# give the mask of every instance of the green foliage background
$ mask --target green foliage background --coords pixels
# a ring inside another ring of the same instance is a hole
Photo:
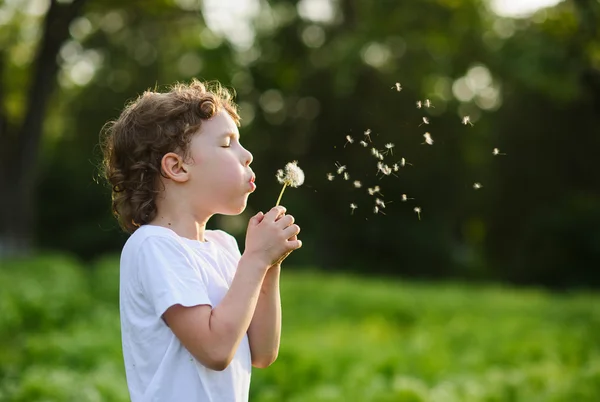
[[[600,397],[600,341],[596,335],[600,329],[600,300],[598,295],[583,292],[554,295],[539,289],[520,290],[494,285],[474,286],[457,283],[431,284],[323,273],[313,270],[295,270],[282,273],[283,325],[282,344],[278,360],[267,369],[253,369],[251,401],[384,401],[405,402],[497,401],[592,402]],[[47,401],[120,402],[128,400],[121,350],[118,308],[118,260],[112,257],[99,260],[89,267],[64,256],[48,255],[34,260],[9,262],[0,269],[1,283],[12,283],[0,295],[0,342],[0,401],[23,402]]]

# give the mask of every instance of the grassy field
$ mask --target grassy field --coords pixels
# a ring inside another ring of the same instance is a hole
[[[538,290],[518,290],[504,287],[455,284],[421,284],[396,280],[371,279],[313,272],[286,270],[281,278],[284,315],[282,345],[278,359],[270,368],[253,371],[251,397],[252,402],[283,401],[300,402],[343,401],[409,402],[498,401],[550,401],[579,402],[600,400],[600,295],[587,293],[554,295]],[[91,267],[83,267],[76,261],[60,256],[49,256],[32,260],[13,262],[0,261],[0,401],[23,402],[59,402],[128,401],[121,353],[118,312],[118,267],[116,257],[99,261]]]

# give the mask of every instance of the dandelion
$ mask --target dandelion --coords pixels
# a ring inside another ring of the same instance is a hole
[[[426,99],[424,103],[425,107],[428,108],[434,108],[434,107],[429,99]]]
[[[429,119],[427,117],[423,117],[422,119],[423,121],[424,122],[419,125],[420,126],[424,124],[427,124],[428,126],[429,122]]]
[[[476,190],[481,189],[482,187],[481,183],[476,182],[476,183],[473,184],[473,188]]]
[[[370,137],[371,131],[371,129],[367,129],[364,133],[365,137],[370,141],[368,142],[372,142],[372,141]]]
[[[332,173],[327,173],[327,178],[329,181],[333,181],[335,177]]]
[[[343,174],[344,180],[349,180],[350,178],[350,176],[348,172],[344,172],[344,176]]]
[[[404,88],[402,88],[400,83],[398,82],[396,82],[394,86],[391,88],[393,89],[395,88],[397,92],[399,92]]]
[[[470,119],[470,116],[467,115],[462,118],[462,124],[465,125],[469,124],[469,125],[473,126],[473,124]]]
[[[429,132],[427,132],[423,135],[425,139],[425,142],[423,144],[433,145],[434,142]]]
[[[499,149],[498,148],[494,148],[492,153],[493,153],[494,156],[502,155],[506,155],[505,153],[501,153]]]
[[[403,202],[407,202],[408,200],[412,200],[415,198],[410,198],[406,195],[408,194],[402,194],[402,200]]]
[[[337,174],[342,174],[346,169],[346,165],[341,165],[337,162],[336,161]]]
[[[422,210],[421,209],[420,207],[415,207],[414,210],[415,213],[417,213],[419,221],[420,220],[421,220],[420,214]]]
[[[422,107],[422,100],[421,102],[420,100],[416,102],[416,105],[418,109],[421,109]]]
[[[362,183],[359,181],[357,180],[353,182],[354,187],[356,188],[360,188],[362,187]]]
[[[352,144],[354,141],[354,139],[349,135],[347,135],[346,138],[347,141],[345,145],[344,144],[344,149],[348,143]]]
[[[367,142],[361,140],[359,143],[361,143],[359,144],[365,148],[368,146]]]
[[[358,206],[356,204],[352,203],[350,205],[351,211],[352,209],[351,214],[355,213],[354,212],[354,210],[358,208]]]
[[[297,165],[297,161],[293,161],[286,164],[284,170],[280,169],[277,172],[276,177],[279,183],[284,185],[277,201],[276,206],[278,205],[287,186],[293,187],[297,187],[303,184],[305,179],[305,175],[301,168]]]
[[[393,155],[393,150],[391,149],[393,149],[395,145],[392,143],[388,143],[384,145],[386,146],[385,147],[388,151],[389,152]]]

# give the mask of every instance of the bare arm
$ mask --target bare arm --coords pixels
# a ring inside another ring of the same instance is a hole
[[[163,316],[167,324],[182,343],[197,360],[208,368],[215,370],[224,370],[232,360],[239,345],[249,326],[257,304],[262,283],[268,266],[257,261],[243,256],[240,260],[238,268],[229,290],[219,304],[213,308],[207,305],[188,307],[177,305],[170,307]]]
[[[293,217],[278,219],[285,214],[285,208],[277,206],[263,216],[261,212],[250,220],[246,240],[246,250],[240,260],[233,280],[229,289],[224,297],[216,307],[205,305],[186,307],[179,305],[172,306],[162,315],[166,323],[190,353],[205,366],[214,370],[224,370],[232,360],[243,337],[249,329],[259,298],[264,279],[269,267],[275,265],[291,252],[301,246],[301,242],[294,238],[300,230],[297,225],[291,224]]]
[[[258,301],[248,332],[249,341],[252,358],[252,363],[254,367],[263,368],[267,367],[275,361],[279,350],[281,330],[281,305],[279,284],[281,265],[277,264],[268,270],[263,282]]]

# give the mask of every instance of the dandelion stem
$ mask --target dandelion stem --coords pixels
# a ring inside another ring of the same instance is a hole
[[[278,199],[276,203],[276,206],[278,206],[280,202],[285,189],[287,185],[287,183],[284,183],[283,187],[281,191]]]

